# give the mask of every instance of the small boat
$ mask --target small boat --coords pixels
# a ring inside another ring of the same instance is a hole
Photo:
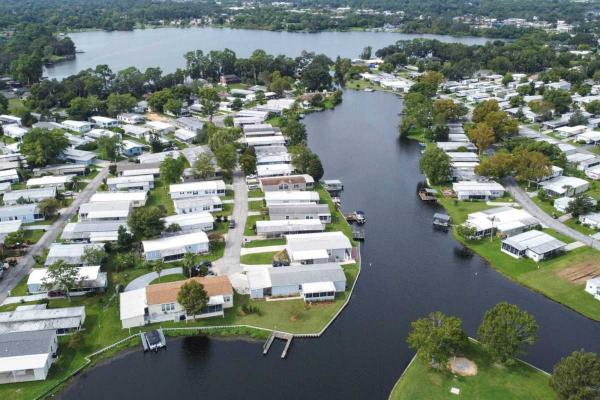
[[[301,113],[300,115],[299,113],[299,119],[304,119],[305,118],[305,114]]]
[[[324,179],[323,184],[325,188],[328,192],[338,192],[344,189],[344,187],[341,181],[333,179],[334,180],[325,180]]]
[[[364,92],[374,92],[374,89],[370,88],[366,88],[365,87]]]
[[[366,216],[364,212],[362,211],[354,211],[353,213],[349,214],[346,216],[346,220],[351,223],[356,223],[360,225],[366,223]]]
[[[418,195],[422,201],[428,201],[433,202],[437,201],[436,196],[438,192],[434,189],[427,188],[423,188],[418,191]]]
[[[447,229],[451,224],[451,219],[449,215],[440,213],[435,213],[433,217],[433,223],[434,227],[445,229]]]

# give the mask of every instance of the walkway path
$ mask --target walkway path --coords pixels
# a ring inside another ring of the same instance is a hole
[[[285,249],[285,245],[274,245],[272,246],[268,246],[244,248],[241,249],[241,255],[254,254],[272,252],[276,252],[281,251]]]
[[[150,272],[132,280],[125,288],[124,291],[130,291],[143,288],[149,285],[152,281],[157,280],[159,276],[156,272]],[[180,267],[176,267],[174,268],[166,269],[162,271],[160,276],[162,277],[169,275],[182,274],[184,270]]]
[[[39,294],[23,296],[17,296],[7,297],[1,304],[2,306],[10,304],[14,304],[22,302],[30,302],[35,301],[44,300],[48,298],[46,293],[42,293],[44,294]]]
[[[516,201],[528,212],[537,219],[544,225],[556,231],[573,239],[573,240],[581,242],[594,248],[600,250],[600,242],[573,229],[567,226],[558,220],[553,218],[536,205],[527,193],[526,191],[519,187],[514,178],[508,178],[506,181],[506,188]]]
[[[248,210],[248,194],[244,176],[240,170],[236,170],[233,180],[234,198],[234,205],[233,212],[231,217],[236,221],[236,227],[228,231],[224,253],[223,257],[213,263],[213,268],[216,273],[220,275],[230,275],[242,272],[240,264],[241,249]]]
[[[93,180],[79,194],[67,209],[57,219],[52,225],[47,226],[47,230],[37,243],[31,247],[29,251],[19,262],[16,266],[8,270],[0,282],[0,303],[8,296],[8,292],[14,288],[28,273],[35,263],[33,256],[38,254],[53,243],[69,221],[79,208],[81,204],[88,202],[91,197],[96,191],[108,174],[108,168],[103,168]]]

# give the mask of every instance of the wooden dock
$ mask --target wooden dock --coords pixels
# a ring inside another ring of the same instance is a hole
[[[281,359],[286,358],[287,354],[292,342],[293,335],[285,333],[279,332],[272,332],[271,334],[263,346],[263,355],[267,355],[269,350],[275,339],[285,340],[286,342],[285,346],[281,355]]]
[[[365,233],[364,229],[356,228],[353,227],[352,230],[352,236],[354,240],[364,241],[365,239]]]

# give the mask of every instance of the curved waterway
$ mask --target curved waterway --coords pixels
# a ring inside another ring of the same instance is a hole
[[[485,310],[503,300],[515,303],[535,316],[539,324],[539,341],[530,350],[525,359],[548,371],[563,356],[580,348],[600,353],[600,325],[503,277],[477,256],[467,260],[455,258],[452,250],[457,244],[451,235],[431,230],[431,221],[436,208],[423,203],[416,197],[416,185],[423,178],[418,169],[419,147],[417,143],[398,141],[396,127],[402,100],[392,94],[345,91],[342,104],[334,110],[308,115],[305,120],[308,129],[310,147],[320,155],[328,178],[340,178],[346,186],[342,196],[344,210],[362,209],[367,213],[366,240],[362,248],[363,270],[348,308],[320,339],[295,340],[286,360],[279,359],[282,343],[274,344],[267,358],[261,355],[262,343],[243,341],[225,341],[194,337],[169,341],[168,350],[155,354],[144,354],[140,349],[108,361],[77,378],[59,397],[66,400],[198,398],[221,399],[386,399],[393,385],[413,355],[405,340],[412,321],[436,310],[461,317],[468,333],[474,336]]]
[[[106,32],[102,31],[91,31],[68,33],[78,50],[84,52],[77,55],[74,60],[62,62],[46,68],[43,74],[50,78],[61,79],[88,68],[94,68],[100,64],[107,64],[114,72],[133,65],[142,70],[149,67],[159,67],[165,72],[172,72],[185,66],[184,53],[199,49],[205,51],[231,49],[240,57],[247,57],[256,49],[262,49],[273,55],[283,54],[295,58],[304,50],[325,54],[333,58],[337,56],[356,58],[364,47],[370,45],[375,50],[394,43],[399,40],[411,40],[415,38],[426,38],[471,45],[476,44],[484,44],[491,39],[476,37],[461,37],[427,34],[407,34],[387,32],[339,32],[303,33],[277,32],[256,30],[203,27],[201,28],[169,28]]]

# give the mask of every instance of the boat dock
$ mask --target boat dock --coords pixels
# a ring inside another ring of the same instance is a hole
[[[154,351],[156,352],[162,348],[166,348],[166,339],[161,328],[157,330],[149,331],[140,333],[140,337],[142,344],[144,352],[150,351]]]
[[[433,189],[425,188],[418,190],[418,195],[422,201],[431,202],[436,202],[437,200],[436,196],[437,194],[437,190]]]
[[[279,332],[272,332],[271,334],[263,346],[263,355],[267,355],[269,350],[275,339],[285,340],[286,342],[285,346],[281,355],[281,359],[286,358],[287,354],[292,342],[293,335],[285,333]]]
[[[357,227],[352,227],[352,236],[354,240],[364,241],[365,239],[365,230]]]

